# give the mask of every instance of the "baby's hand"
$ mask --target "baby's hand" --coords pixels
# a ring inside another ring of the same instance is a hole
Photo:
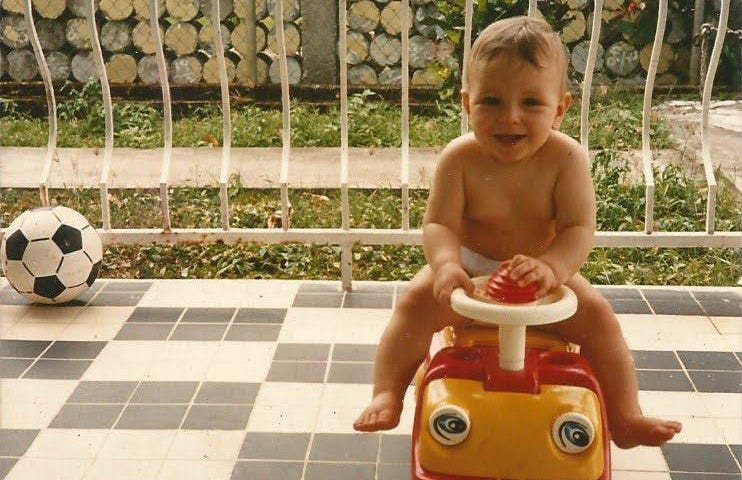
[[[448,262],[439,267],[434,273],[434,282],[433,289],[434,297],[439,304],[448,306],[450,303],[450,299],[452,291],[457,288],[463,288],[469,294],[473,292],[474,286],[468,275],[460,265],[452,262]]]
[[[518,285],[522,287],[534,282],[538,284],[539,288],[535,294],[536,298],[541,298],[551,290],[557,287],[558,283],[555,275],[552,269],[547,263],[535,258],[522,255],[515,255],[513,258],[505,262],[505,266],[509,269],[509,275]]]

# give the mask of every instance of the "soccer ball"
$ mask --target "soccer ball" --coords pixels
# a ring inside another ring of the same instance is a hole
[[[14,289],[32,301],[51,304],[56,304],[71,301],[89,288],[97,277],[102,259],[102,243],[96,231],[89,223],[84,216],[72,209],[62,206],[36,208],[24,212],[12,222],[5,232],[0,249],[0,263],[8,281]]]

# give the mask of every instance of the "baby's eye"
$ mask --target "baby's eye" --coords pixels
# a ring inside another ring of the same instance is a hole
[[[523,102],[528,106],[536,106],[541,105],[542,102],[538,99],[534,98],[528,98]]]
[[[482,101],[483,104],[488,105],[495,105],[499,103],[499,99],[498,99],[494,97],[485,97]]]

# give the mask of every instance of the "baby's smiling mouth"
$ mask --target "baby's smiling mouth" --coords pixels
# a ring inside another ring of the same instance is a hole
[[[526,135],[516,135],[496,134],[495,139],[500,143],[506,146],[513,146],[519,143]]]

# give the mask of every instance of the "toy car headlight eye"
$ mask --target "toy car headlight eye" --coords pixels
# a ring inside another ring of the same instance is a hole
[[[468,435],[470,428],[470,420],[467,412],[460,407],[453,405],[443,405],[434,410],[429,419],[428,426],[431,434],[435,440],[444,445],[455,445],[464,441]]]
[[[559,416],[554,423],[552,429],[552,438],[557,447],[565,453],[579,453],[587,450],[594,440],[595,434],[592,422],[584,415],[573,412],[569,412]]]

